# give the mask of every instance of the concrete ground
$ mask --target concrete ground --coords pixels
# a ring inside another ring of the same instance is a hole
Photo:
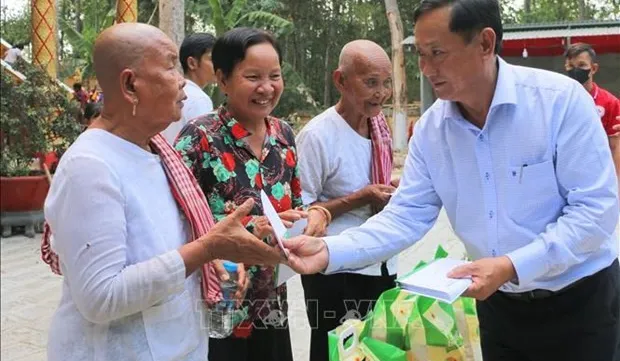
[[[40,260],[40,234],[33,239],[17,236],[0,239],[1,309],[1,348],[0,359],[14,361],[46,361],[46,346],[51,318],[59,300],[61,288],[61,277],[53,275],[46,264]],[[464,249],[453,233],[443,212],[436,225],[422,241],[402,253],[399,258],[399,274],[408,271],[420,260],[431,259],[437,246],[441,243],[452,256],[459,257],[464,254]],[[303,300],[303,290],[298,275],[289,282],[290,322],[293,347],[295,361],[309,361],[309,338],[310,332],[306,318]]]

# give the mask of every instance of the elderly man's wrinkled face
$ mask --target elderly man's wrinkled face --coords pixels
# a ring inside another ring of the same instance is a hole
[[[453,101],[461,101],[475,90],[477,80],[483,69],[483,65],[479,35],[467,43],[461,34],[451,32],[449,28],[451,8],[447,6],[435,10],[422,16],[416,23],[414,29],[416,50],[418,55],[419,67],[421,71],[428,79],[437,96],[442,99]]]
[[[165,129],[171,122],[180,120],[182,113],[183,101],[186,97],[183,89],[185,81],[178,69],[178,54],[175,45],[168,38],[157,42],[157,47],[145,52],[145,57],[136,72],[136,87],[140,86],[137,94],[139,102],[138,107],[138,112],[146,117],[155,126]]]
[[[373,117],[380,113],[383,105],[390,97],[392,93],[392,70],[390,61],[385,54],[377,52],[377,54],[370,53],[356,59],[350,69],[345,69],[342,75],[342,97],[358,111],[362,113],[367,117]]]

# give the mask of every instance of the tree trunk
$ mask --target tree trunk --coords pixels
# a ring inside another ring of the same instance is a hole
[[[402,44],[403,38],[403,27],[398,7],[397,0],[385,0],[386,12],[390,29],[392,50],[393,78],[393,109],[391,126],[393,139],[394,149],[398,150],[402,150],[406,148],[407,138],[407,104],[406,77],[404,51]]]
[[[530,20],[529,19],[531,12],[531,0],[525,0],[524,3],[524,9],[526,20]]]
[[[579,20],[585,20],[586,18],[586,9],[585,0],[580,0],[578,1],[579,15]]]
[[[330,95],[331,88],[331,73],[329,65],[330,61],[330,48],[329,44],[326,44],[325,53],[325,59],[324,82],[324,92],[323,105],[326,109],[330,104],[331,94]]]
[[[75,18],[76,23],[75,28],[76,31],[81,34],[83,29],[83,23],[81,19],[82,11],[82,0],[78,0],[75,4],[76,20]]]
[[[170,37],[175,44],[176,44],[179,48],[184,38],[184,0],[159,0],[159,28]]]
[[[59,33],[60,33],[58,40],[58,53],[59,61],[63,61],[65,53],[64,50],[64,31],[60,31]],[[61,13],[59,18],[56,20],[65,19],[67,18],[67,1],[65,0],[60,0],[60,6],[59,6],[57,1],[57,8],[59,7]],[[61,28],[57,20],[57,29]]]

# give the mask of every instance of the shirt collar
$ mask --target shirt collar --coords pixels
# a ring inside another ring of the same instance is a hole
[[[252,134],[240,123],[231,115],[224,103],[218,111],[219,117],[223,124],[230,132],[235,140],[242,140]],[[266,144],[273,144],[273,142],[278,142],[287,147],[290,145],[284,136],[278,119],[269,115],[265,120],[266,122],[268,139],[266,139]]]
[[[187,78],[185,78],[187,88],[188,87],[192,87],[202,90],[196,83],[191,80]]]
[[[512,66],[503,60],[501,57],[497,56],[498,74],[494,93],[489,111],[490,111],[495,107],[504,104],[517,104],[517,97],[515,79]],[[446,118],[460,119],[462,116],[460,111],[456,103],[451,101],[447,107],[445,115]]]
[[[599,88],[597,84],[593,82],[592,83],[592,88],[590,92],[590,93],[594,100],[596,100],[599,94]]]

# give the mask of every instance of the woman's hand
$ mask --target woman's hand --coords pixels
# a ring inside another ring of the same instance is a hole
[[[328,224],[328,220],[324,212],[318,209],[312,209],[308,211],[308,223],[305,229],[303,234],[314,237],[322,237],[326,235],[326,231]]]
[[[296,210],[292,209],[280,213],[278,214],[281,219],[283,222],[286,228],[291,228],[293,225],[293,223],[303,218],[307,218],[308,217],[308,213],[304,211]]]
[[[255,236],[249,233],[242,222],[242,219],[249,214],[254,204],[253,199],[248,199],[232,213],[220,221],[205,235],[197,240],[204,248],[203,259],[206,258],[207,262],[217,259],[224,259],[239,263],[273,265],[279,263],[281,257],[278,250],[266,244]]]
[[[273,234],[273,229],[266,216],[259,216],[254,219],[254,235],[262,240],[268,236]],[[288,210],[278,214],[286,228],[291,228],[294,222],[307,217],[307,212],[295,210]]]
[[[245,297],[248,287],[249,289],[250,282],[249,278],[247,274],[243,263],[237,263],[237,289],[233,297],[234,298],[236,307],[240,307]],[[221,260],[214,260],[213,263],[216,272],[220,281],[223,282],[230,280],[230,276],[224,267]]]

